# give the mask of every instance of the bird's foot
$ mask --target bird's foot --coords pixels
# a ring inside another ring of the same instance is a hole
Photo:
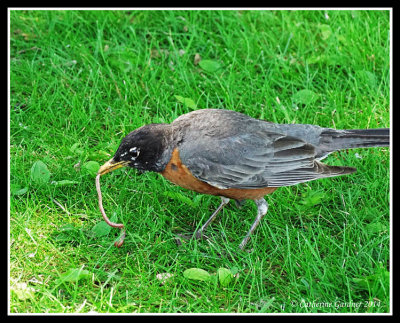
[[[177,234],[177,237],[175,238],[177,245],[181,245],[182,243],[182,239],[187,241],[193,238],[197,240],[207,240],[208,238],[200,229],[193,234]]]

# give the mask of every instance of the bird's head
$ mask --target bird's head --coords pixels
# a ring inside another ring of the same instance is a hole
[[[99,169],[98,174],[103,175],[116,169],[127,166],[143,171],[160,171],[160,159],[163,152],[165,141],[165,132],[167,124],[150,124],[141,127],[133,131],[123,138],[113,158],[108,161]]]

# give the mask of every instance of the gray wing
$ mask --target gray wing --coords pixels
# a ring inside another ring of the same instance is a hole
[[[221,189],[232,188],[254,189],[256,188],[288,186],[321,178],[341,175],[353,172],[355,168],[326,165],[316,160],[316,148],[311,144],[301,139],[279,132],[275,132],[258,130],[254,132],[237,133],[223,138],[208,137],[204,134],[191,141],[184,141],[179,148],[181,160],[185,164],[195,177]]]

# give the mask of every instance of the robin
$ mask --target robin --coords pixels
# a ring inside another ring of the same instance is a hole
[[[280,187],[293,185],[323,178],[349,174],[355,172],[355,168],[343,166],[331,166],[320,162],[331,153],[342,149],[389,146],[390,132],[388,128],[372,129],[339,130],[308,124],[279,124],[252,118],[244,114],[229,110],[217,109],[202,109],[182,115],[169,124],[149,124],[136,129],[123,138],[114,156],[99,169],[98,177],[116,169],[126,166],[143,171],[158,172],[171,182],[184,188],[203,194],[221,196],[221,204],[195,235],[199,239],[207,227],[228,202],[233,199],[240,203],[249,198],[257,204],[257,214],[254,222],[239,246],[242,250],[269,208],[264,196],[273,192]]]

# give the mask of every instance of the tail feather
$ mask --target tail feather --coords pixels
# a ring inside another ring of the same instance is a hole
[[[315,164],[316,172],[320,174],[321,177],[330,177],[344,175],[350,174],[354,172],[356,172],[357,169],[353,167],[343,166],[339,166],[329,165],[322,163],[318,161],[315,161]]]
[[[390,145],[390,128],[383,128],[379,129],[362,129],[340,130],[327,129],[320,135],[324,139],[327,150],[334,151],[344,149],[356,148],[379,147],[385,147]]]
[[[360,148],[367,147],[382,147],[390,145],[390,128],[382,128],[380,129],[361,129],[347,130],[349,138],[354,138],[356,146]]]

